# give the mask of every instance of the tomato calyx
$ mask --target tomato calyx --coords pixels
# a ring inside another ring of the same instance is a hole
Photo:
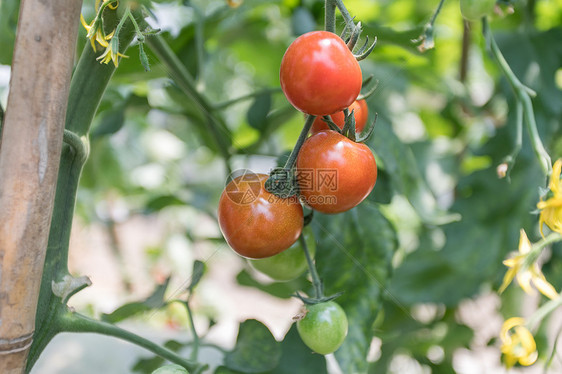
[[[293,169],[288,169],[284,167],[274,168],[270,173],[269,177],[265,183],[265,189],[269,192],[281,198],[288,198],[294,196],[298,194],[298,185],[297,185]]]
[[[362,25],[360,21],[355,25],[352,21],[351,23],[346,24],[341,36],[357,61],[360,61],[368,57],[373,51],[377,43],[377,38],[375,35],[373,43],[369,46],[369,37],[367,36],[365,41],[363,45],[355,52],[353,52],[359,39],[360,35],[362,31]],[[348,32],[350,33],[345,39],[344,36]]]
[[[333,121],[330,116],[323,116],[322,119],[328,126],[330,130],[337,132],[342,135],[355,142],[360,143],[365,142],[372,135],[378,116],[375,112],[375,118],[371,124],[359,135],[356,131],[356,125],[354,111],[349,112],[348,108],[344,109],[345,119],[344,125],[341,130]]]
[[[334,300],[335,299],[343,294],[343,292],[339,292],[335,294],[329,296],[325,296],[315,297],[312,298],[304,296],[297,291],[294,295],[291,295],[294,297],[299,299],[306,305],[313,305],[322,303]],[[322,287],[322,292],[323,290],[323,285]]]
[[[359,95],[356,100],[358,101],[365,100],[371,96],[376,90],[378,88],[379,80],[375,80],[373,87],[369,88],[368,91]],[[371,75],[365,79],[362,83],[362,89],[368,86],[372,81],[374,77],[371,73]]]

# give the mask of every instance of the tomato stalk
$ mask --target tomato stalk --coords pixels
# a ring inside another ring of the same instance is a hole
[[[524,85],[513,72],[501,52],[493,36],[488,24],[486,17],[482,17],[482,31],[487,43],[488,47],[503,73],[511,85],[517,99],[523,108],[523,116],[529,136],[531,140],[532,146],[543,172],[547,177],[552,173],[552,164],[551,159],[545,149],[538,132],[531,97],[537,95],[534,91]]]
[[[336,8],[336,4],[334,0],[325,0],[325,25],[324,29],[327,31],[335,33],[336,29],[336,13],[335,15]]]
[[[302,234],[299,236],[299,240],[303,249],[304,253],[306,257],[308,266],[315,292],[315,299],[320,299],[324,298],[323,289],[323,285],[315,266],[315,265],[305,240],[304,236]]]
[[[229,130],[221,119],[215,115],[213,106],[208,101],[197,89],[195,81],[186,68],[163,38],[158,35],[146,39],[147,44],[158,57],[161,62],[165,65],[173,79],[186,96],[193,100],[197,104],[208,120],[209,128],[215,139],[219,151],[223,157],[227,171],[227,174],[231,174],[230,159],[231,155],[230,151]]]
[[[308,115],[302,130],[292,151],[286,163],[282,168],[273,170],[265,185],[266,190],[271,193],[284,198],[294,195],[291,191],[296,191],[295,186],[291,185],[292,180],[289,176],[296,162],[300,150],[305,141],[306,140],[316,116]],[[286,185],[288,181],[290,185]]]
[[[196,362],[185,359],[168,349],[151,341],[112,324],[92,319],[78,313],[66,310],[66,313],[62,313],[58,315],[58,323],[61,331],[68,332],[75,332],[80,333],[85,332],[96,333],[114,337],[124,340],[146,349],[176,364],[180,365],[188,370],[193,371],[198,370],[201,365]]]

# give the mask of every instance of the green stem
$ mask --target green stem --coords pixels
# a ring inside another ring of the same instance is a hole
[[[195,32],[194,37],[195,41],[197,64],[197,78],[199,87],[205,87],[204,80],[204,34],[205,16],[201,10],[196,5],[192,4],[192,8],[193,8],[196,15],[195,28]]]
[[[440,1],[429,22],[429,24],[433,26],[436,20],[436,19],[440,12],[445,1],[446,0],[440,0]]]
[[[531,140],[533,149],[544,174],[548,176],[551,172],[551,161],[550,157],[546,151],[539,135],[532,105],[530,93],[534,91],[523,85],[513,72],[501,52],[490,30],[486,17],[482,18],[482,29],[490,50],[497,62],[499,66],[515,93],[517,100],[523,105],[523,115],[528,133]]]
[[[70,89],[68,106],[66,118],[66,129],[75,133],[79,136],[87,134],[92,121],[100,103],[106,88],[110,80],[116,69],[113,64],[103,64],[96,60],[99,54],[93,50],[88,41],[83,51],[72,78]],[[130,22],[123,25],[123,31],[118,34],[120,49],[123,53],[132,41],[135,35]]]
[[[42,277],[35,324],[36,328],[33,344],[30,349],[26,370],[29,371],[51,339],[58,333],[57,316],[61,300],[53,294],[51,284],[63,279],[68,274],[68,250],[77,191],[82,167],[86,159],[88,148],[85,139],[106,88],[115,70],[114,64],[100,64],[96,59],[101,52],[96,53],[88,40],[72,76],[67,107],[63,149],[61,154],[55,201]],[[134,38],[130,23],[125,23],[118,38],[123,52]],[[105,11],[104,17],[108,26],[116,26],[118,22],[115,11]],[[100,6],[100,12],[106,7],[109,3],[105,3]],[[134,12],[136,17],[142,17],[140,13]]]
[[[157,35],[146,38],[146,43],[158,57],[161,62],[166,66],[172,79],[176,82],[183,93],[195,102],[199,108],[205,115],[208,120],[209,125],[209,129],[213,135],[219,151],[222,155],[227,169],[230,174],[230,164],[230,132],[222,120],[215,115],[213,106],[208,102],[206,98],[197,91],[195,82],[186,68],[161,36]]]
[[[533,244],[532,248],[530,252],[526,258],[524,263],[523,268],[528,268],[534,264],[542,252],[544,248],[554,243],[562,241],[562,235],[556,232],[553,232],[538,242]]]
[[[335,2],[335,3],[346,23],[346,24],[353,23],[353,18],[348,11],[344,4],[342,0],[331,0]]]
[[[181,302],[185,305],[187,312],[193,337],[193,346],[191,354],[191,358],[193,361],[197,361],[198,357],[198,352],[200,344],[200,341],[199,336],[195,328],[194,320],[193,318],[193,314],[189,304],[189,300],[191,297],[191,293],[190,296],[186,302]]]
[[[562,295],[559,295],[559,297],[555,299],[549,301],[541,306],[539,309],[535,311],[527,321],[526,325],[531,329],[535,329],[542,320],[552,312],[562,305]]]
[[[261,95],[271,93],[278,93],[282,92],[281,87],[275,87],[273,88],[269,88],[258,90],[248,94],[214,105],[214,110],[223,110],[230,106],[244,101],[249,100]]]
[[[68,312],[59,315],[58,321],[61,331],[65,332],[86,333],[96,333],[115,337],[142,347],[161,357],[181,366],[191,371],[196,370],[200,365],[196,362],[184,359],[172,351],[147,339],[112,324],[92,319],[78,313]]]
[[[514,147],[512,151],[509,155],[505,157],[504,161],[508,167],[506,173],[508,177],[514,165],[516,158],[520,151],[522,147],[523,110],[522,104],[518,101],[516,105],[516,136],[515,143]]]
[[[324,28],[325,30],[330,32],[335,33],[336,29],[336,2],[333,0],[325,0],[325,24]]]
[[[293,168],[301,148],[305,141],[311,128],[316,116],[309,115],[306,119],[305,123],[302,130],[292,151],[287,161],[284,166],[284,170],[289,170]]]
[[[305,240],[304,235],[300,234],[299,240],[303,249],[308,264],[309,272],[311,276],[315,292],[315,298],[320,299],[324,297],[322,283],[319,276],[317,271],[313,260]]]

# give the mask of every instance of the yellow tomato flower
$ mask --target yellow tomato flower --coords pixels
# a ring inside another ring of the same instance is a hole
[[[99,6],[100,0],[96,0],[95,7],[97,14],[93,21],[89,24],[86,23],[84,18],[82,14],[80,15],[80,19],[82,26],[86,29],[87,33],[87,37],[90,41],[93,50],[96,51],[96,42],[106,49],[108,46],[108,41],[113,37],[114,31],[109,34],[110,35],[105,35],[102,24],[101,19],[101,15],[99,11],[100,5]],[[118,1],[112,0],[104,0],[103,3],[110,3],[106,5],[111,9],[115,10],[118,6]]]
[[[552,299],[557,299],[559,295],[551,284],[547,281],[537,263],[529,258],[532,246],[524,230],[522,228],[520,232],[519,250],[518,254],[502,262],[509,268],[505,275],[501,286],[498,292],[502,293],[516,276],[519,286],[527,293],[532,293],[531,283],[544,295]]]
[[[534,338],[530,331],[524,326],[525,320],[519,317],[513,317],[505,321],[501,329],[500,336],[502,342],[501,351],[505,358],[505,363],[508,368],[510,368],[518,362],[524,366],[532,365],[537,359],[538,355]]]
[[[129,58],[128,57],[127,55],[121,54],[118,50],[118,43],[113,43],[115,42],[111,41],[106,48],[105,52],[103,54],[96,58],[96,60],[101,60],[100,63],[108,64],[112,60],[116,68],[117,66],[118,68],[119,57]]]
[[[539,224],[541,233],[544,237],[543,230],[543,224],[545,224],[552,230],[562,234],[562,184],[560,178],[562,167],[562,159],[558,159],[554,164],[549,183],[549,197],[545,200],[541,199],[537,206],[540,211]]]

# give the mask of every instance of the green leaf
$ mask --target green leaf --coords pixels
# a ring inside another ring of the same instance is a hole
[[[327,374],[327,369],[325,356],[312,353],[308,347],[303,343],[296,328],[296,324],[293,324],[285,336],[282,342],[282,353],[279,365],[269,374]]]
[[[304,276],[288,282],[276,282],[268,284],[264,284],[254,279],[246,270],[243,270],[238,273],[236,279],[239,285],[256,288],[273,296],[286,299],[291,297],[294,293],[305,285]]]
[[[16,0],[2,0],[0,3],[0,49],[2,52],[0,55],[0,64],[5,65],[11,65],[13,52],[20,5],[20,1]]]
[[[271,108],[272,101],[270,93],[264,93],[257,96],[247,112],[247,119],[250,126],[261,131],[267,127],[267,116]]]
[[[150,358],[138,360],[136,364],[133,366],[132,371],[144,374],[150,374],[157,369],[163,364],[165,360],[158,356]],[[174,340],[170,340],[164,343],[164,347],[175,352],[177,352],[186,345]]]
[[[281,355],[281,347],[280,343],[276,341],[267,327],[257,320],[247,320],[240,325],[237,341],[233,351],[229,352],[225,357],[224,363],[229,369],[241,371],[245,373],[259,373],[273,369],[278,365]]]
[[[172,206],[183,206],[187,203],[174,195],[161,195],[163,196],[158,196],[148,201],[145,207],[147,213],[157,212],[165,208]]]
[[[528,228],[535,218],[529,214],[537,200],[537,187],[543,179],[539,169],[534,162],[530,163],[521,154],[511,174],[511,183],[505,180],[498,180],[495,170],[491,168],[474,173],[462,179],[457,189],[459,197],[452,209],[462,214],[463,220],[442,227],[447,240],[444,247],[437,252],[429,245],[419,249],[408,255],[395,271],[390,290],[395,297],[406,305],[422,302],[442,303],[448,306],[455,306],[464,298],[472,296],[478,292],[483,282],[499,282],[505,271],[501,262],[509,252],[517,249],[518,233],[520,228]],[[491,142],[490,147],[497,148],[498,139]]]
[[[370,139],[369,144],[372,148],[374,152],[382,161],[385,171],[390,177],[391,182],[397,192],[404,194],[412,205],[420,217],[425,223],[437,225],[448,223],[460,219],[459,215],[446,213],[439,209],[435,198],[426,183],[416,165],[416,158],[411,149],[400,141],[390,128],[390,120],[379,114],[374,135]]]
[[[165,301],[164,296],[170,280],[168,277],[163,284],[157,286],[151,295],[145,301],[135,302],[126,304],[120,307],[110,314],[102,314],[101,319],[104,321],[112,323],[116,323],[128,318],[150,310],[159,308],[165,305]]]
[[[104,112],[103,113],[97,125],[91,131],[91,135],[92,139],[106,135],[110,135],[115,133],[119,131],[123,126],[125,121],[125,106],[121,105]]]
[[[186,288],[191,292],[193,292],[194,288],[195,288],[202,278],[206,270],[205,264],[201,261],[199,260],[195,260],[193,266],[190,285]]]
[[[329,216],[318,214],[311,224],[316,233],[318,240],[316,261],[319,274],[324,283],[326,295],[344,292],[335,301],[345,310],[349,323],[349,330],[345,341],[335,355],[344,373],[365,373],[367,369],[366,359],[373,333],[372,326],[381,308],[381,296],[386,290],[385,285],[390,274],[392,257],[397,245],[396,233],[391,225],[372,202],[365,201],[354,209],[339,215]]]

